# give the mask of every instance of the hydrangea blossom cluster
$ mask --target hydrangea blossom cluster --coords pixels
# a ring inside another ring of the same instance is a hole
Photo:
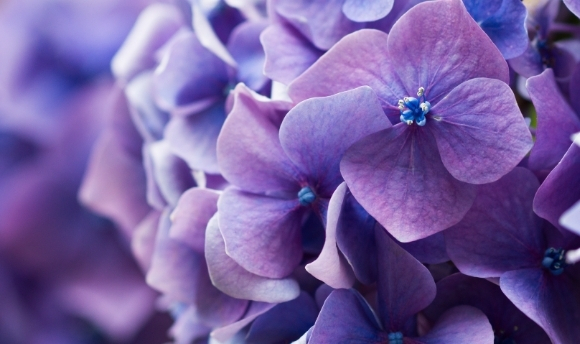
[[[175,343],[370,343],[409,344],[417,343],[576,344],[580,338],[580,135],[580,0],[518,0],[271,0],[149,1],[109,64],[116,82],[109,86],[115,97],[96,140],[78,196],[85,205],[115,223],[128,243],[148,285],[159,292],[157,308],[170,313],[174,321],[169,333]]]

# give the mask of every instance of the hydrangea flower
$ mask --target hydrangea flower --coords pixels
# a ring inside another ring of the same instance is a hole
[[[435,296],[435,284],[431,275],[427,269],[393,241],[388,236],[379,225],[375,231],[377,249],[376,264],[378,272],[377,291],[377,304],[378,316],[360,294],[354,290],[339,289],[332,292],[325,302],[317,319],[308,342],[309,344],[350,342],[363,343],[387,343],[391,344],[412,343],[489,343],[493,340],[493,332],[487,319],[481,311],[469,306],[461,306],[453,308],[439,318],[429,332],[418,337],[415,315],[431,303]]]
[[[580,310],[576,307],[580,302],[580,289],[578,284],[580,271],[578,265],[568,265],[565,260],[565,252],[572,248],[577,248],[580,243],[580,237],[559,231],[547,222],[543,222],[532,212],[532,202],[539,185],[535,176],[525,168],[518,167],[497,182],[479,187],[478,194],[473,207],[459,224],[445,231],[448,254],[461,272],[468,275],[485,278],[498,277],[501,289],[514,305],[543,328],[554,343],[572,343],[579,335],[577,323],[580,318]]]
[[[377,93],[385,114],[383,121],[394,123],[392,128],[379,131],[359,141],[347,150],[341,164],[342,175],[357,201],[398,240],[405,242],[421,239],[451,226],[459,221],[468,210],[475,195],[475,184],[489,183],[509,172],[525,155],[532,146],[531,136],[509,88],[507,64],[497,49],[469,15],[461,1],[452,0],[422,3],[414,7],[399,19],[389,34],[373,30],[362,30],[347,36],[290,85],[289,94],[294,101],[331,94],[362,85],[369,85]]]

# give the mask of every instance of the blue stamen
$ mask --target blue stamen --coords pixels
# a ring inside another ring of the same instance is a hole
[[[400,332],[395,332],[393,333],[389,333],[388,336],[389,344],[403,344],[403,334]]]
[[[316,200],[317,196],[309,186],[304,186],[298,193],[298,197],[299,201],[302,206],[307,206],[311,204]]]
[[[419,126],[424,126],[426,123],[426,116],[429,112],[431,108],[431,104],[425,100],[424,92],[424,88],[420,87],[417,93],[419,99],[412,97],[405,97],[398,102],[398,107],[401,113],[400,120],[408,125],[415,123]]]
[[[558,275],[562,274],[567,264],[565,262],[565,251],[562,249],[556,249],[551,247],[546,250],[542,262],[542,266],[550,271],[554,275]]]

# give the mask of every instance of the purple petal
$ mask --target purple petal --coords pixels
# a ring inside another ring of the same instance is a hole
[[[341,163],[341,171],[346,182],[355,197],[365,209],[399,241],[408,242],[424,238],[458,223],[470,207],[475,194],[475,187],[457,180],[451,176],[440,160],[435,141],[429,132],[401,123],[391,128],[370,135],[356,143],[348,149]]]
[[[377,274],[375,234],[374,233],[376,222],[357,201],[353,196],[351,192],[347,189],[340,206],[340,213],[336,215],[336,241],[341,253],[345,256],[353,271],[358,280],[365,284],[369,285],[376,282]],[[329,212],[329,225],[331,220]]]
[[[509,60],[509,65],[513,68],[515,72],[526,78],[536,75],[540,74],[544,69],[543,65],[542,58],[539,53],[532,45],[533,44],[528,44],[527,48],[522,54],[517,57],[513,58]]]
[[[313,97],[327,96],[362,86],[370,86],[377,94],[383,105],[393,104],[385,110],[391,121],[399,121],[400,114],[399,109],[395,107],[399,99],[407,94],[401,82],[397,77],[392,66],[393,61],[387,49],[387,34],[380,31],[367,29],[358,31],[345,37],[324,55],[309,69],[292,83],[289,87],[289,96],[296,102]],[[418,90],[414,89],[413,94]]]
[[[434,321],[450,308],[461,305],[468,305],[480,309],[488,318],[495,333],[502,339],[510,338],[517,343],[544,344],[550,342],[543,330],[514,306],[502,292],[499,286],[484,279],[470,277],[457,273],[443,279],[437,283],[437,295],[434,301],[423,312],[429,320]]]
[[[282,279],[272,279],[252,274],[241,267],[226,254],[224,241],[219,228],[217,215],[210,220],[206,231],[205,252],[210,276],[213,283],[216,287],[225,293],[236,298],[258,301],[278,303],[288,301],[298,297],[300,289],[296,281],[290,278]]]
[[[169,236],[173,239],[181,241],[188,244],[191,248],[200,253],[204,253],[205,231],[210,218],[217,212],[217,203],[219,196],[217,192],[209,189],[193,188],[183,193],[171,215],[172,223]]]
[[[378,20],[386,16],[390,12],[393,7],[395,0],[345,0],[343,5],[342,10],[346,17],[351,20],[357,22],[369,22]]]
[[[218,103],[203,112],[185,117],[173,117],[166,127],[164,135],[167,139],[173,153],[186,161],[189,167],[193,170],[200,170],[209,173],[219,173],[219,168],[217,164],[217,155],[216,151],[217,139],[225,119],[224,107],[223,103]]]
[[[236,23],[236,19],[228,16],[227,7],[226,6],[226,11],[221,10],[225,17],[218,16],[211,19],[216,20],[223,20],[221,27],[218,24],[215,31],[211,21],[207,18],[198,1],[191,1],[192,12],[193,30],[197,35],[201,45],[214,54],[231,67],[237,67],[236,62],[222,43],[221,39],[219,38],[224,36],[219,34],[224,32],[215,32],[222,28],[227,32],[231,28],[227,27]]]
[[[315,47],[305,38],[292,27],[288,24],[273,24],[263,31],[260,37],[261,42],[266,54],[264,68],[264,74],[271,79],[287,85],[295,79],[311,66],[324,52]]]
[[[555,80],[553,70],[547,69],[541,74],[528,79],[526,86],[537,112],[537,117],[538,123],[536,133],[536,142],[530,154],[529,163],[530,168],[534,170],[550,170],[559,162],[570,146],[570,136],[574,133],[580,130],[580,121],[578,117],[560,92]]]
[[[336,190],[330,199],[327,216],[326,237],[323,248],[317,259],[306,266],[306,270],[315,277],[334,288],[351,288],[355,281],[353,270],[344,257],[338,250],[336,239],[336,234],[339,218],[342,208],[343,202],[347,189],[346,184],[342,183]]]
[[[339,168],[340,161],[344,153],[353,143],[366,136],[377,131],[389,128],[391,124],[384,114],[375,93],[368,87],[362,87],[341,93],[329,97],[309,99],[302,102],[288,112],[282,123],[279,134],[282,147],[290,159],[308,176],[309,184],[315,188],[320,197],[329,198],[337,187],[342,181]]]
[[[449,229],[445,233],[448,254],[462,273],[477,277],[497,277],[506,271],[538,265],[542,259],[545,248],[545,243],[540,226],[541,222],[532,211],[532,201],[538,186],[538,182],[535,176],[528,170],[517,166],[515,169],[497,182],[479,186],[478,193],[472,208],[460,223]]]
[[[570,77],[569,88],[569,94],[572,95],[580,94],[580,63],[577,63],[574,70]],[[580,114],[580,97],[576,97],[572,96],[574,97],[570,97],[570,103],[574,110],[576,114]],[[576,48],[575,47],[575,51],[580,52],[580,49]],[[580,44],[580,40],[575,40],[576,43]]]
[[[466,9],[475,21],[478,22],[482,21],[490,17],[497,12],[500,8],[502,4],[503,0],[489,0],[485,1],[473,0],[463,0]]]
[[[568,7],[568,9],[578,17],[580,17],[580,1],[576,0],[563,0],[564,4]]]
[[[308,331],[315,322],[318,314],[318,307],[310,295],[302,291],[298,297],[291,301],[279,304],[264,314],[258,316],[251,325],[246,337],[247,343],[285,343],[300,338],[304,333]]]
[[[344,343],[365,344],[376,343],[380,342],[380,338],[379,329],[368,316],[368,305],[362,304],[359,298],[355,295],[355,291],[340,289],[332,292],[325,302],[315,323],[309,343],[310,344]]]
[[[242,82],[250,88],[257,91],[263,88],[268,80],[263,73],[265,57],[264,49],[261,44],[259,37],[266,27],[267,23],[263,22],[253,22],[247,21],[237,26],[232,33],[229,39],[228,45],[228,49],[237,63],[237,81]]]
[[[552,171],[544,181],[538,190],[534,199],[533,208],[536,214],[549,221],[558,228],[559,219],[562,214],[576,203],[580,198],[580,184],[577,176],[580,175],[580,148],[576,144],[572,144],[560,162]]]
[[[276,12],[286,19],[314,44],[318,48],[324,50],[330,49],[339,39],[348,34],[363,27],[362,24],[350,21],[342,12],[343,0],[310,1],[308,0],[281,0],[272,2]]]
[[[492,343],[494,340],[494,332],[485,314],[476,308],[469,306],[458,306],[451,309],[442,315],[432,329],[424,336],[418,339],[419,343],[432,344],[464,343],[483,344]]]
[[[402,247],[420,262],[428,264],[439,264],[450,260],[447,254],[444,234],[440,232],[423,239],[407,243],[400,243],[401,248]]]
[[[422,3],[415,6],[399,19],[390,32],[388,42],[388,47],[393,67],[406,89],[406,95],[414,95],[419,87],[424,87],[427,99],[434,104],[464,81],[479,77],[498,79],[507,83],[509,79],[508,66],[498,49],[467,12],[461,0],[449,0]]]
[[[505,59],[509,59],[519,56],[527,49],[529,41],[525,23],[527,12],[525,5],[519,0],[502,0],[501,7],[493,16],[487,18],[480,23],[481,27],[501,52]],[[490,1],[485,1],[481,3],[486,3]],[[480,20],[473,18],[478,22]]]
[[[233,108],[224,124],[217,143],[217,152],[221,173],[229,182],[246,190],[256,192],[265,192],[275,190],[289,190],[298,192],[297,179],[295,168],[282,149],[278,136],[278,131],[283,118],[289,108],[289,103],[274,101],[269,101],[252,92],[243,85],[236,86],[234,104]]]
[[[577,324],[580,320],[580,313],[577,306],[580,302],[580,287],[578,280],[580,270],[578,266],[574,265],[566,268],[562,275],[554,276],[547,271],[539,269],[529,269],[510,271],[503,274],[500,279],[500,286],[505,295],[523,312],[542,327],[554,343],[574,343],[580,336],[580,328]]]
[[[560,225],[572,231],[578,235],[580,235],[580,202],[576,202],[572,207],[562,214],[559,220]]]
[[[383,229],[378,225],[375,229],[375,238],[377,245],[378,267],[378,282],[377,280],[379,314],[386,332],[402,330],[409,319],[430,304],[436,296],[436,285],[428,269],[393,241]]]
[[[154,180],[164,198],[171,206],[175,206],[182,193],[195,185],[190,169],[184,161],[173,154],[170,150],[169,142],[162,140],[150,144],[148,150],[150,155]]]
[[[283,199],[249,193],[233,188],[228,188],[223,193],[218,202],[218,210],[220,226],[226,245],[228,255],[241,266],[248,271],[261,276],[273,278],[282,278],[288,276],[296,267],[302,258],[301,223],[304,213],[297,199]]]
[[[253,321],[255,318],[273,308],[276,304],[265,303],[261,302],[251,302],[249,307],[246,313],[242,319],[236,322],[226,326],[216,329],[211,332],[211,337],[221,342],[225,342],[232,337],[239,331]]]
[[[142,11],[127,38],[122,46],[113,58],[111,64],[111,68],[115,77],[127,83],[133,76],[146,69],[154,67],[156,63],[155,58],[155,53],[162,45],[166,43],[175,32],[185,24],[181,13],[178,8],[169,4],[156,3],[149,6]]]
[[[89,205],[93,210],[114,220],[125,230],[130,233],[135,227],[146,215],[150,209],[146,202],[146,180],[141,158],[129,150],[123,143],[123,138],[118,132],[111,130],[103,133],[95,144],[82,187],[79,192],[79,196],[83,203]]]
[[[530,132],[519,109],[512,92],[508,85],[498,80],[491,79],[477,78],[465,82],[454,89],[440,102],[432,108],[428,126],[436,140],[443,163],[451,175],[459,180],[473,184],[480,184],[489,183],[497,180],[510,171],[520,162],[531,148],[533,144]]]
[[[163,130],[169,119],[168,114],[157,107],[152,97],[153,73],[151,70],[140,74],[131,80],[125,88],[125,92],[131,111],[131,118],[136,128],[145,141],[148,142],[163,139]]]
[[[228,79],[224,62],[204,47],[193,32],[181,31],[179,35],[173,39],[155,72],[154,79],[154,93],[159,107],[164,110],[170,111],[180,106],[188,105],[197,102],[204,101],[209,98],[217,100],[222,97]]]
[[[133,254],[144,272],[150,269],[152,258],[155,248],[155,240],[161,217],[161,211],[153,210],[139,223],[134,232],[131,239],[131,247]]]

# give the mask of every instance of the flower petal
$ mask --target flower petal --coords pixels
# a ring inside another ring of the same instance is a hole
[[[393,241],[380,226],[375,226],[375,239],[377,247],[378,269],[378,279],[377,283],[378,297],[378,309],[381,320],[386,331],[401,331],[409,319],[430,304],[436,296],[436,285],[428,269]]]
[[[478,193],[472,207],[461,222],[444,232],[449,256],[463,274],[478,277],[499,277],[503,272],[521,268],[536,266],[541,260],[546,247],[541,228],[541,222],[532,211],[532,202],[534,194],[538,187],[538,182],[535,176],[527,169],[517,167],[505,177],[494,183],[479,186]]]
[[[218,217],[216,214],[209,222],[206,232],[205,249],[205,253],[210,276],[213,283],[216,287],[225,293],[236,298],[258,301],[278,303],[291,300],[299,296],[300,290],[297,282],[291,278],[281,279],[272,279],[259,276],[245,270],[226,254],[225,245],[218,223]]]
[[[432,108],[428,126],[436,140],[443,163],[449,172],[456,178],[462,181],[473,184],[480,184],[489,183],[497,180],[510,171],[522,160],[531,148],[533,144],[530,132],[519,109],[514,96],[508,85],[498,80],[481,78],[477,78],[465,82],[454,89],[439,103]]]
[[[263,21],[246,21],[235,28],[231,34],[227,45],[228,49],[237,63],[237,80],[245,84],[252,89],[258,91],[264,87],[268,81],[263,72],[265,56],[264,49],[261,44],[259,37],[266,27],[267,23]]]
[[[578,281],[580,266],[573,265],[566,268],[564,274],[555,277],[548,272],[539,268],[510,271],[500,276],[500,286],[505,295],[523,312],[542,327],[554,343],[574,343],[580,336],[580,328],[577,324],[580,320],[580,312],[577,306],[580,302],[580,286]]]
[[[410,128],[406,124],[400,123],[391,128],[369,135],[356,143],[347,150],[341,164],[341,172],[349,188],[359,203],[400,242],[408,242],[424,238],[458,223],[470,207],[475,196],[475,188],[452,177],[442,163],[434,140],[429,132],[415,126]]]
[[[308,177],[310,185],[314,187],[320,197],[329,198],[337,187],[342,181],[339,168],[339,163],[346,149],[360,139],[379,130],[389,128],[391,124],[384,114],[376,95],[370,87],[359,87],[359,88],[323,98],[316,98],[305,100],[289,111],[282,123],[279,134],[282,147],[288,156],[294,163]]]
[[[525,23],[527,12],[525,5],[519,0],[502,0],[500,9],[491,16],[481,22],[480,26],[490,38],[500,51],[506,60],[519,56],[527,49],[529,41]],[[485,1],[481,3],[486,3],[490,1]]]
[[[388,49],[393,68],[399,76],[406,89],[406,95],[414,95],[419,87],[424,87],[426,97],[432,104],[436,103],[454,88],[466,80],[479,77],[498,79],[507,83],[509,79],[508,66],[498,49],[467,12],[461,0],[444,0],[419,4],[411,9],[396,22],[389,34]]]
[[[465,343],[482,344],[491,343],[494,339],[494,332],[485,314],[476,308],[469,306],[457,306],[444,313],[433,327],[425,336],[418,338],[421,343],[430,344]]]
[[[537,112],[537,117],[538,123],[536,133],[536,141],[529,158],[529,165],[532,170],[549,170],[555,167],[570,146],[570,136],[574,133],[580,130],[580,120],[561,93],[556,83],[552,69],[546,69],[542,74],[529,78],[526,84],[527,89]]]
[[[347,18],[356,22],[369,22],[378,20],[386,16],[391,10],[395,1],[393,0],[345,0],[342,9]]]
[[[241,266],[248,271],[261,276],[273,278],[282,278],[288,276],[296,267],[302,258],[301,223],[304,213],[297,198],[290,200],[252,194],[233,188],[228,188],[223,193],[218,202],[218,209],[220,229],[224,238],[228,255]]]
[[[326,236],[324,246],[317,259],[305,266],[306,270],[315,277],[334,288],[351,288],[355,281],[354,274],[352,268],[338,249],[336,239],[336,232],[340,214],[341,214],[343,202],[347,189],[346,184],[342,183],[338,187],[330,199],[327,217]]]
[[[282,149],[278,136],[279,127],[289,107],[288,103],[277,101],[269,101],[252,92],[243,85],[237,85],[235,92],[235,98],[233,108],[224,124],[217,143],[217,153],[221,172],[226,179],[233,184],[246,190],[254,192],[266,192],[274,190],[288,190],[298,192],[297,171]]]

